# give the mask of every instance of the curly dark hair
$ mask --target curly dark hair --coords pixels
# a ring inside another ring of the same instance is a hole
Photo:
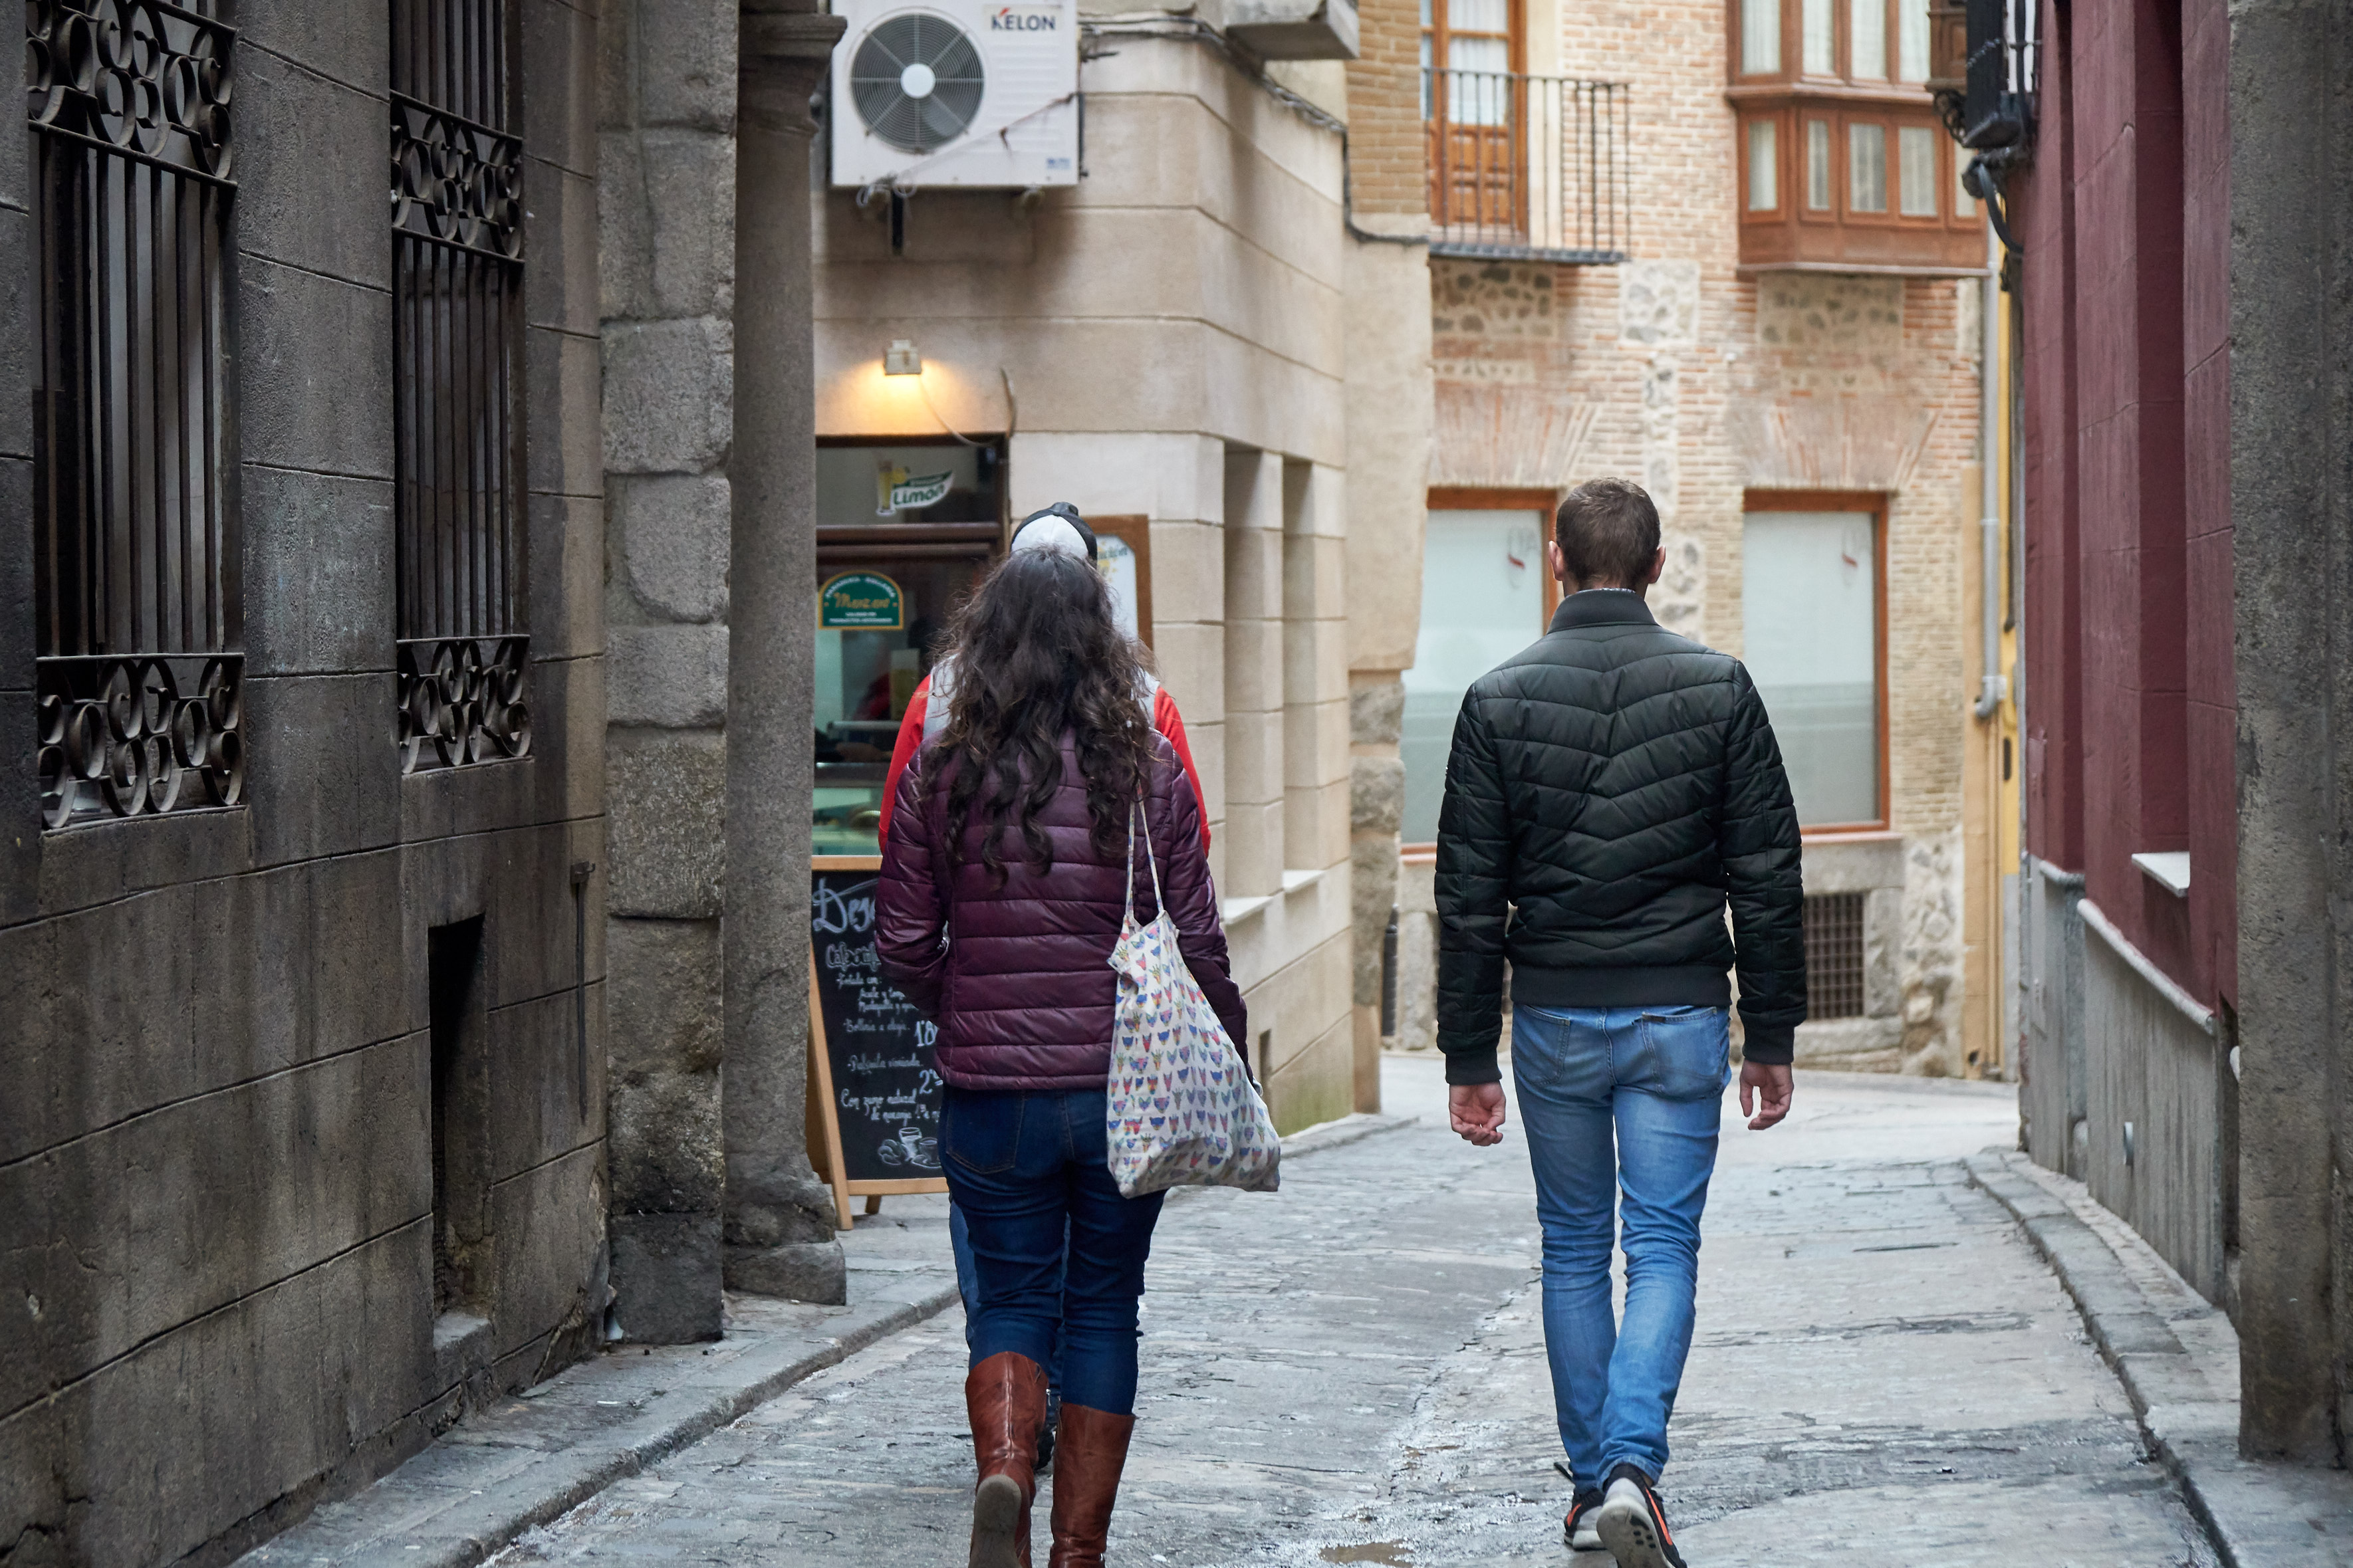
[[[1124,849],[1131,809],[1151,775],[1154,731],[1141,695],[1151,656],[1115,621],[1110,587],[1096,568],[1076,556],[1051,549],[1014,552],[995,567],[959,605],[949,628],[946,652],[955,659],[948,721],[938,746],[953,763],[947,795],[952,858],[962,862],[965,833],[976,802],[987,813],[980,858],[1001,887],[1008,878],[1001,845],[1008,826],[1019,833],[1023,861],[1041,874],[1053,865],[1050,841],[1033,819],[1062,783],[1061,741],[1071,734],[1087,793],[1093,849],[1105,858]]]

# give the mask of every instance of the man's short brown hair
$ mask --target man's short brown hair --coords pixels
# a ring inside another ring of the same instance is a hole
[[[1641,486],[1623,479],[1599,479],[1572,489],[1558,508],[1556,521],[1556,539],[1570,579],[1586,584],[1635,587],[1644,584],[1661,544],[1661,525],[1655,505]]]

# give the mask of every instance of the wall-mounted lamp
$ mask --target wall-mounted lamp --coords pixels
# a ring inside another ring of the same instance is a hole
[[[883,357],[883,369],[886,375],[920,375],[923,368],[919,353],[911,340],[900,339],[892,342]]]

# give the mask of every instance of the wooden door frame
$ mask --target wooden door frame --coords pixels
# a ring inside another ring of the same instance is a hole
[[[1548,543],[1554,537],[1557,507],[1566,491],[1565,488],[1455,487],[1431,487],[1426,494],[1426,512],[1442,510],[1526,510],[1543,513],[1547,521],[1539,527],[1540,540]],[[1540,551],[1540,561],[1535,563],[1542,576],[1544,610],[1535,636],[1544,636],[1562,598],[1561,586]]]
[[[1150,519],[1143,513],[1089,517],[1086,525],[1098,536],[1116,537],[1128,545],[1135,556],[1137,566],[1136,611],[1139,640],[1148,648],[1153,646]]]

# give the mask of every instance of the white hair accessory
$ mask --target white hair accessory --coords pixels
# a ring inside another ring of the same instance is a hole
[[[1031,551],[1056,551],[1071,554],[1083,561],[1089,554],[1084,538],[1068,520],[1056,514],[1036,516],[1017,532],[1010,547],[1013,552]]]

